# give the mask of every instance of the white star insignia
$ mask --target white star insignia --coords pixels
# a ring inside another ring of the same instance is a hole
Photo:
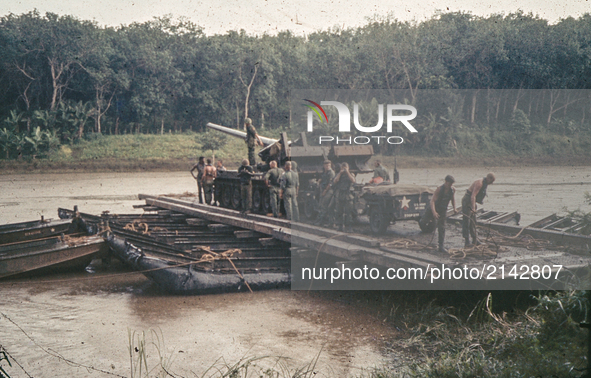
[[[406,199],[406,197],[405,195],[401,201],[401,206],[403,210],[407,210],[409,208],[408,206],[411,201],[410,199]]]

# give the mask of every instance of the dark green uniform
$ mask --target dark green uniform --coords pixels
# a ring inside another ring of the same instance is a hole
[[[320,180],[320,197],[319,202],[320,208],[318,218],[318,223],[327,222],[332,224],[332,219],[333,215],[330,209],[330,203],[334,195],[334,191],[332,187],[332,183],[335,177],[335,173],[331,168],[327,171],[322,173]]]
[[[344,172],[340,177],[338,182],[333,184],[335,203],[335,223],[340,226],[341,229],[344,224],[347,227],[351,225],[352,221],[352,213],[354,208],[353,203],[354,198],[350,189],[353,184]]]
[[[256,139],[256,134],[257,136],[256,130],[252,124],[248,124],[246,127],[246,131],[247,133],[246,137],[246,141],[248,148],[248,157],[249,163],[252,167],[256,165],[255,153]]]
[[[202,180],[205,164],[204,162],[198,162],[197,164],[193,166],[191,170],[191,174],[196,178],[198,190],[198,194],[199,202],[200,204],[204,204],[203,203]],[[195,176],[194,171],[197,170],[197,175]]]
[[[447,189],[443,184],[439,188],[439,193],[438,198],[434,205],[435,205],[435,209],[439,216],[437,223],[438,233],[438,241],[439,249],[442,251],[445,237],[445,227],[447,211],[448,206],[455,193],[455,189],[453,188]]]
[[[243,211],[250,211],[252,207],[252,188],[251,177],[254,173],[253,167],[249,166],[241,165],[238,170],[238,176],[240,177],[241,191],[242,207]]]
[[[268,181],[269,185],[270,203],[272,211],[274,217],[278,217],[279,211],[279,203],[280,177],[284,172],[282,168],[275,168],[271,169],[266,173],[264,178]]]
[[[284,205],[286,212],[286,216],[288,220],[299,221],[299,211],[297,199],[297,192],[299,185],[299,178],[298,174],[292,171],[287,171],[281,176],[280,183],[280,187],[283,192],[283,197]]]

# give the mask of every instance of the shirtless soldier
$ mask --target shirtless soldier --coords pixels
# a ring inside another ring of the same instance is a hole
[[[202,180],[202,185],[204,193],[205,201],[206,204],[211,205],[213,194],[213,190],[214,180],[217,174],[216,169],[212,164],[212,160],[207,158],[207,163],[204,168]]]

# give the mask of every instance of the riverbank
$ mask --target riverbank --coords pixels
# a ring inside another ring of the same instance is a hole
[[[185,157],[187,158],[154,158],[132,159],[102,158],[74,160],[57,160],[47,159],[25,160],[0,160],[0,174],[41,174],[45,173],[118,172],[159,172],[188,171],[196,162],[196,158]],[[426,156],[384,156],[376,155],[373,159],[381,159],[387,167],[394,168],[395,162],[398,169],[403,168],[447,168],[470,167],[528,167],[551,166],[591,166],[591,156],[564,156],[554,157],[550,156],[532,157],[526,157],[506,155],[502,156],[467,157],[461,156],[448,157]],[[237,157],[229,157],[223,156],[225,167],[236,170],[241,160]]]
[[[236,169],[248,152],[244,140],[224,137],[215,151],[209,150],[207,134],[190,133],[157,135],[149,134],[106,135],[93,135],[70,145],[63,145],[47,154],[38,158],[26,157],[18,159],[0,159],[0,174],[104,172],[187,171],[194,165],[199,156],[223,159],[226,167]],[[591,154],[576,153],[581,149],[554,149],[563,153],[543,153],[544,149],[530,150],[530,154],[514,154],[512,149],[482,149],[475,146],[459,148],[454,156],[442,156],[400,150],[396,157],[376,155],[373,159],[381,159],[388,167],[393,168],[395,159],[397,168],[414,168],[501,167],[536,166],[580,166],[591,165]],[[262,130],[267,136],[278,137],[270,130]]]

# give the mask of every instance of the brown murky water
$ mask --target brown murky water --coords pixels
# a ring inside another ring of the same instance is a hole
[[[179,376],[199,376],[212,365],[223,366],[222,357],[229,365],[252,357],[267,357],[257,362],[259,366],[272,367],[278,364],[292,370],[307,365],[320,354],[317,370],[320,376],[355,376],[373,367],[393,362],[397,357],[380,352],[383,342],[396,336],[397,332],[383,323],[367,310],[354,303],[340,303],[336,293],[327,298],[317,293],[311,294],[286,290],[265,292],[200,296],[171,296],[159,292],[141,275],[130,275],[102,277],[100,272],[94,275],[75,274],[49,277],[34,281],[23,280],[0,284],[2,299],[0,322],[1,343],[32,377],[102,377],[107,372],[131,377],[128,332],[147,332],[147,342],[153,341],[151,329],[163,340],[154,342],[165,358],[172,358],[170,371]],[[151,367],[158,362],[157,349],[150,346],[148,362]],[[24,372],[12,368],[11,377],[27,376]],[[84,368],[74,364],[90,366],[101,371]]]
[[[128,332],[146,332],[150,342],[152,329],[164,340],[155,342],[165,358],[172,357],[171,372],[179,376],[200,376],[210,366],[223,364],[220,358],[231,364],[245,358],[271,356],[255,363],[263,366],[295,368],[305,366],[320,355],[317,370],[320,376],[341,377],[359,375],[364,370],[377,366],[396,364],[400,356],[384,353],[383,341],[397,337],[397,331],[381,322],[373,311],[362,305],[339,300],[339,293],[326,294],[285,291],[199,296],[171,296],[158,292],[143,276],[132,274],[113,276],[115,272],[98,269],[96,273],[76,273],[33,280],[20,280],[0,283],[0,343],[25,369],[27,374],[14,365],[9,372],[12,377],[74,377],[131,376]],[[96,214],[106,210],[116,213],[142,212],[132,208],[138,193],[155,194],[178,193],[195,190],[195,182],[187,172],[165,173],[9,175],[0,176],[0,224],[57,217],[57,208],[78,205],[81,211]],[[584,191],[591,191],[591,168],[587,167],[496,168],[497,180],[489,189],[484,207],[502,211],[520,211],[524,225],[565,208],[591,210],[584,202]],[[465,168],[457,169],[400,169],[402,182],[437,186],[448,173],[455,176],[458,190],[457,203],[470,183],[486,174],[487,169]],[[152,347],[148,361],[152,367],[158,357],[156,349]],[[77,365],[93,366],[96,370]]]

